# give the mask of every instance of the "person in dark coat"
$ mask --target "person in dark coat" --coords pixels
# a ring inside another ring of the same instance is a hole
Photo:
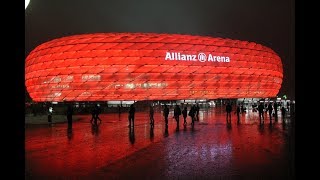
[[[236,112],[237,114],[237,122],[239,125],[240,121],[240,111],[241,113],[240,105],[238,105],[237,108]]]
[[[174,117],[177,123],[177,129],[179,129],[179,117],[181,114],[181,110],[179,106],[180,105],[176,105],[176,107],[174,109]]]
[[[259,116],[260,122],[261,125],[261,119],[264,124],[264,114],[263,113],[264,107],[262,103],[260,103],[258,107]]]
[[[285,121],[286,109],[283,105],[281,108],[282,120],[284,123]]]
[[[184,119],[184,126],[188,125],[187,124],[186,117],[187,119],[187,107],[184,107],[183,112],[182,110],[182,114]]]
[[[101,122],[102,122],[100,118],[99,117],[100,112],[101,114],[101,109],[99,104],[96,104],[92,110],[91,115],[92,113],[92,117],[90,123],[91,121],[91,125],[93,120],[94,122],[94,124],[97,125],[97,120],[99,120],[101,124]]]
[[[135,112],[135,108],[133,104],[131,104],[129,111],[129,117],[128,115],[129,122],[129,126],[127,127],[131,127],[131,125],[134,129],[134,124]]]
[[[150,125],[152,129],[154,126],[154,109],[152,105],[150,105],[149,113],[150,121]]]
[[[194,104],[190,109],[188,114],[191,118],[192,122],[191,121],[192,129],[194,127],[194,123],[195,119],[196,108]]]
[[[96,117],[95,119],[96,110],[95,105],[91,110],[91,116],[92,114],[91,118],[90,123],[93,124],[93,120],[96,124]]]
[[[165,106],[164,104],[163,115],[165,119],[165,123],[167,129],[168,126],[168,121],[169,109],[166,104]]]
[[[273,108],[271,103],[269,103],[267,108],[269,113],[270,123],[271,125],[272,123],[272,114]]]

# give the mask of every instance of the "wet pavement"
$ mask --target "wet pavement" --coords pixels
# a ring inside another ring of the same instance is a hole
[[[73,124],[72,130],[68,129],[66,123],[54,124],[51,128],[47,125],[36,125],[26,126],[25,133],[25,159],[26,179],[292,179],[294,175],[294,138],[293,117],[285,117],[285,124],[282,120],[281,113],[278,113],[278,121],[270,124],[269,117],[266,113],[264,125],[259,125],[258,112],[250,112],[240,115],[241,119],[240,124],[237,124],[236,115],[232,113],[232,120],[231,125],[226,123],[226,115],[223,108],[200,109],[200,120],[195,122],[195,126],[192,130],[190,117],[187,118],[188,125],[184,128],[182,115],[180,119],[180,130],[176,131],[176,121],[172,118],[173,110],[169,113],[169,128],[165,130],[164,120],[160,111],[155,111],[155,126],[153,130],[150,128],[148,112],[136,112],[134,131],[128,129],[127,113],[122,113],[119,117],[117,113],[99,115],[103,122],[97,127],[90,124],[91,115],[85,115]]]

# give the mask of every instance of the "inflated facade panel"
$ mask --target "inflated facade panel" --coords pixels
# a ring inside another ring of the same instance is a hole
[[[283,76],[283,71],[280,57],[270,48],[251,42],[227,39],[198,36],[171,34],[137,33],[100,33],[93,34],[76,35],[57,39],[44,43],[35,48],[28,56],[25,65],[25,81],[27,90],[34,101],[96,101],[119,100],[163,100],[196,99],[275,97],[281,87]]]

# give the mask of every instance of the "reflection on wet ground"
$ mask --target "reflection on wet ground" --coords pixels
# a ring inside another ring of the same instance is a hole
[[[118,114],[101,114],[102,123],[95,126],[90,124],[91,115],[83,115],[79,121],[73,123],[72,129],[68,129],[66,124],[55,124],[51,127],[38,125],[26,127],[25,136],[26,179],[51,179],[63,177],[67,178],[94,179],[173,179],[178,178],[183,179],[196,177],[209,179],[216,178],[258,178],[289,179],[293,177],[294,155],[294,129],[292,125],[295,118],[286,117],[284,123],[279,113],[278,121],[274,121],[270,126],[269,116],[265,116],[265,123],[260,126],[257,112],[242,113],[240,124],[237,124],[236,114],[232,114],[232,124],[226,124],[226,116],[223,108],[204,109],[200,110],[200,120],[196,122],[193,130],[190,125],[191,121],[189,116],[187,126],[183,127],[183,118],[180,116],[180,129],[176,131],[176,122],[173,118],[169,118],[169,128],[165,129],[164,120],[161,112],[155,112],[155,128],[150,128],[148,112],[137,112],[133,129],[128,128],[127,113],[122,113],[119,118]],[[173,117],[171,111],[168,117]]]

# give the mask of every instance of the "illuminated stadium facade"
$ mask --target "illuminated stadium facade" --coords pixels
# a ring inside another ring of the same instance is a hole
[[[198,36],[171,34],[137,33],[99,33],[95,34],[76,35],[57,39],[42,44],[35,48],[28,56],[25,63],[25,82],[27,90],[33,100],[38,102],[49,101],[77,101],[144,100],[170,100],[193,99],[242,98],[256,98],[275,97],[281,87],[283,76],[283,70],[280,57],[270,48],[251,42],[236,40]]]

